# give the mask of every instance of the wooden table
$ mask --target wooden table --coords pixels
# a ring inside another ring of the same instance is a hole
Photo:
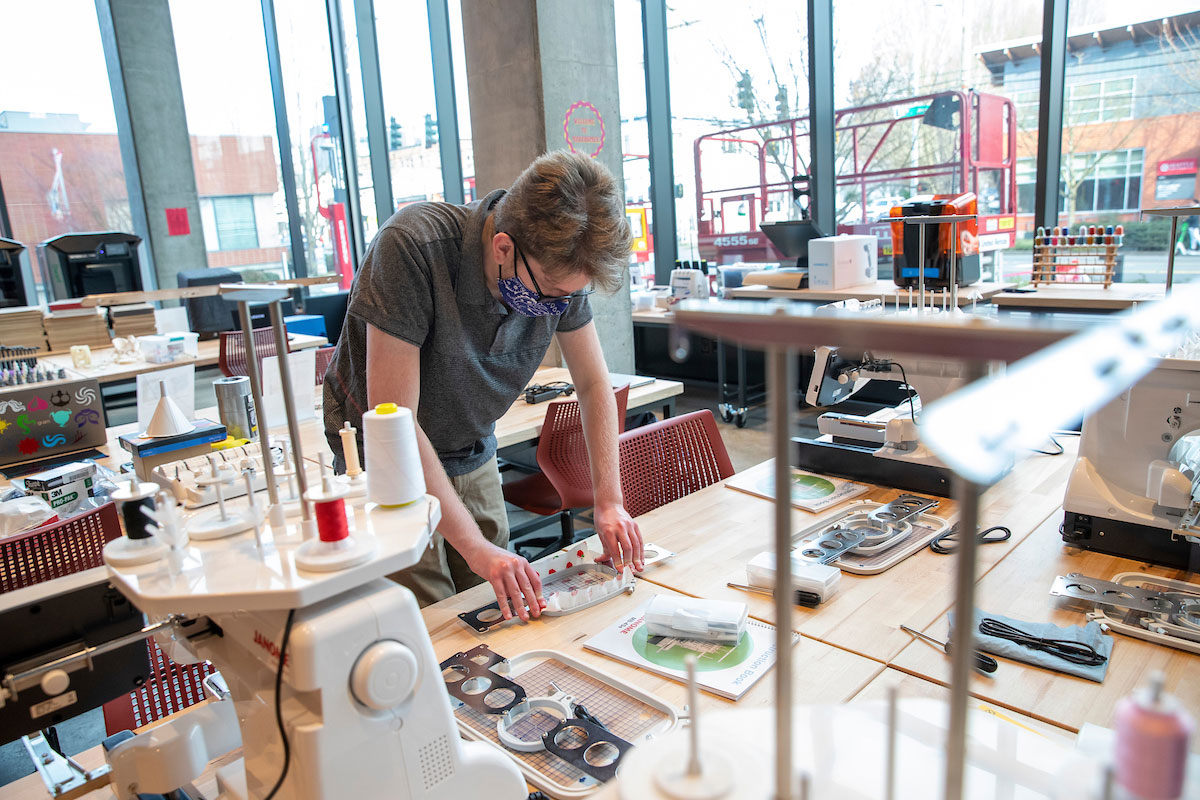
[[[1075,731],[1088,722],[1107,727],[1114,726],[1114,708],[1120,699],[1147,682],[1149,674],[1160,669],[1167,675],[1166,687],[1196,717],[1200,712],[1200,656],[1114,633],[1114,647],[1106,676],[1102,684],[1000,658],[998,670],[988,678],[972,673],[971,692],[981,699]],[[1052,515],[982,578],[977,587],[976,607],[1018,619],[1062,625],[1083,625],[1087,620],[1082,612],[1059,607],[1049,591],[1056,576],[1074,572],[1110,581],[1118,572],[1137,571],[1184,580],[1182,573],[1094,552],[1065,548],[1058,531],[1063,515],[1060,511]],[[940,651],[921,641],[912,641],[891,663],[896,669],[947,685],[951,661]],[[945,612],[931,624],[919,629],[944,641],[950,626]]]
[[[504,416],[497,421],[494,429],[499,449],[535,440],[539,437],[546,413],[546,403],[528,404],[519,398]],[[630,389],[627,406],[628,411],[659,406],[664,417],[672,416],[674,407],[674,398],[683,392],[683,384],[676,381],[657,379],[651,383]],[[570,382],[570,373],[566,368],[544,367],[538,369],[530,384],[544,384],[557,381]]]
[[[758,553],[772,549],[774,502],[725,487],[724,481],[637,519],[644,538],[678,553],[677,557],[658,566],[648,579],[693,596],[746,602],[754,615],[774,623],[773,599],[728,587],[727,582],[746,583],[745,564]],[[882,662],[890,660],[912,641],[899,627],[902,623],[920,630],[953,605],[955,559],[923,549],[880,575],[858,576],[843,572],[834,597],[816,609],[797,608],[794,620],[803,634]],[[1013,540],[979,549],[979,571],[983,575],[1061,505],[1066,477],[1074,463],[1075,437],[1061,437],[1066,451],[1062,456],[1032,456],[984,496],[981,508],[981,525],[1005,524],[1013,530]],[[798,531],[824,516],[793,509],[793,531]],[[861,498],[886,502],[901,493],[893,489],[874,488]],[[954,502],[943,497],[935,515],[949,517],[957,513]]]
[[[640,311],[636,310],[632,312],[632,320],[635,325],[642,325],[665,326],[670,325],[673,320],[673,312],[668,309],[656,308],[652,310],[646,310]]]
[[[657,594],[678,595],[674,591],[640,579],[633,595],[621,595],[588,609],[560,617],[545,617],[525,623],[515,620],[486,633],[478,633],[457,618],[457,614],[476,609],[496,598],[489,584],[480,585],[424,609],[422,613],[433,641],[435,655],[440,661],[483,644],[505,657],[536,649],[550,649],[559,651],[655,695],[679,709],[687,702],[685,685],[584,649],[583,643]],[[802,636],[794,651],[793,683],[796,703],[829,703],[847,701],[884,669],[880,663]],[[773,672],[768,672],[738,702],[738,706],[774,705]],[[730,707],[733,702],[702,691],[702,702],[706,708]],[[661,563],[647,568],[650,575]]]
[[[899,294],[902,309],[907,303],[910,292],[897,286],[894,281],[884,279],[872,284],[830,290],[805,288],[801,289],[775,289],[763,286],[743,286],[726,291],[726,297],[733,299],[785,299],[818,302],[833,302],[851,299],[863,301],[880,299],[881,295],[891,303],[895,302],[895,296]],[[980,303],[992,298],[1012,283],[978,283],[958,289],[958,305],[963,306],[970,305],[976,297]],[[927,302],[940,307],[943,294],[926,287]],[[913,288],[914,302],[918,292]]]
[[[1138,303],[1151,302],[1165,298],[1165,288],[1163,284],[1115,283],[1109,287],[1081,284],[1066,284],[1042,285],[1032,292],[1024,293],[1001,292],[991,297],[991,302],[1002,310],[1088,312],[1112,312],[1124,310]]]
[[[55,368],[63,368],[90,378],[95,378],[103,385],[136,379],[139,374],[190,364],[200,367],[215,366],[219,359],[219,340],[206,340],[198,342],[198,356],[194,358],[181,358],[167,363],[153,363],[141,360],[128,364],[115,364],[116,354],[114,348],[92,348],[93,368],[75,368],[69,354],[38,357],[41,362]],[[321,347],[328,343],[327,338],[300,334],[289,334],[289,340],[292,351]]]

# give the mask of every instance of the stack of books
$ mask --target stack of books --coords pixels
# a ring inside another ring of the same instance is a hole
[[[91,347],[111,347],[111,342],[104,309],[99,307],[87,308],[82,307],[79,300],[55,301],[49,304],[50,310],[45,316],[43,322],[50,351],[68,351],[72,345],[87,345]]]
[[[155,319],[154,308],[151,303],[139,303],[109,307],[109,315],[113,336],[120,337],[155,335],[157,331]]]
[[[43,311],[37,307],[12,307],[0,309],[0,344],[14,346],[33,347],[42,352],[47,350],[45,331],[43,325]]]

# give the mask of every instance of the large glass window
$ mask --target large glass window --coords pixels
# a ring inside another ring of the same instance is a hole
[[[277,26],[300,214],[308,272],[312,275],[339,274],[345,287],[349,286],[354,267],[349,223],[348,188],[340,140],[342,127],[335,92],[326,7],[322,0],[291,0],[275,4]]]
[[[954,0],[916,0],[898,14],[895,4],[881,0],[834,0],[837,193],[838,231],[876,234],[880,237],[881,273],[890,273],[891,227],[878,223],[895,207],[928,196],[952,197],[968,192],[976,195],[981,269],[986,278],[1029,269],[1033,201],[1033,165],[1036,159],[1040,76],[1041,0],[1018,0],[996,8]]]
[[[1194,204],[1197,196],[1197,155],[1200,151],[1200,16],[1193,1],[1153,0],[1131,11],[1128,6],[1112,3],[1073,3],[1070,7],[1066,77],[1067,94],[1063,128],[1059,220],[1062,225],[1124,225],[1125,237],[1119,251],[1119,280],[1160,283],[1165,277],[1170,220],[1138,214],[1140,209]],[[1176,277],[1184,280],[1200,271],[1200,259],[1177,259]],[[1191,223],[1181,219],[1178,253],[1200,253],[1192,248]]]
[[[14,238],[28,247],[27,258],[41,241],[64,233],[101,230],[134,231],[105,60],[94,3],[90,0],[65,0],[53,3],[5,2],[1,13],[6,34],[0,52],[0,173]]]
[[[718,0],[668,4],[667,20],[678,245],[681,259],[706,258],[717,263],[778,261],[780,257],[758,228],[764,222],[796,218],[801,210],[792,200],[792,178],[808,172],[807,14],[804,4],[752,0],[731,13],[729,3]]]
[[[652,232],[653,212],[651,205],[649,149],[642,22],[642,0],[615,0],[615,24],[621,124],[623,177],[626,199],[626,209],[634,235],[631,271],[633,285],[653,281],[655,258]]]
[[[436,107],[427,12],[425,3],[378,3],[374,3],[380,50],[380,66],[385,115],[389,118],[389,161],[394,205],[397,209],[414,202],[445,199],[436,124]],[[465,85],[459,94],[465,94]]]
[[[252,278],[294,274],[289,246],[288,219],[280,172],[275,120],[260,5],[239,0],[212,0],[201,5],[187,0],[171,0],[170,7],[185,108],[192,147],[193,163],[209,266],[231,268],[246,272]],[[216,58],[212,42],[221,41],[229,46]]]

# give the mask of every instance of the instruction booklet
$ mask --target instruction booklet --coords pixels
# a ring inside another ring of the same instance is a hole
[[[737,700],[772,668],[776,659],[775,627],[750,618],[747,623],[745,633],[737,644],[721,644],[648,634],[644,622],[645,603],[636,610],[586,642],[585,648],[675,680],[686,682],[686,658],[690,653],[697,656],[697,682],[700,688],[732,700]],[[793,632],[792,645],[799,641],[799,635]]]
[[[823,476],[791,468],[791,502],[794,507],[811,512],[819,512],[865,493],[870,487],[864,484],[832,477]],[[727,487],[771,500],[775,500],[774,481],[774,460],[769,460],[729,478],[726,482]]]

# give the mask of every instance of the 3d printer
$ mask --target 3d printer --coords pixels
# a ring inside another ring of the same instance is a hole
[[[937,224],[933,231],[926,231],[924,254],[920,257],[920,232],[917,225],[907,225],[898,219],[903,217],[977,214],[977,197],[972,191],[959,194],[929,195],[917,197],[890,210],[894,263],[893,274],[895,283],[901,287],[916,287],[919,281],[919,270],[923,269],[925,285],[934,288],[948,288],[952,231],[951,224]],[[967,286],[980,280],[981,272],[977,220],[959,223],[957,230],[957,242],[953,243],[957,253],[957,286]]]
[[[37,247],[38,261],[49,300],[64,300],[95,294],[141,291],[143,286],[138,253],[141,237],[127,233],[109,231],[65,234],[41,242]]]

